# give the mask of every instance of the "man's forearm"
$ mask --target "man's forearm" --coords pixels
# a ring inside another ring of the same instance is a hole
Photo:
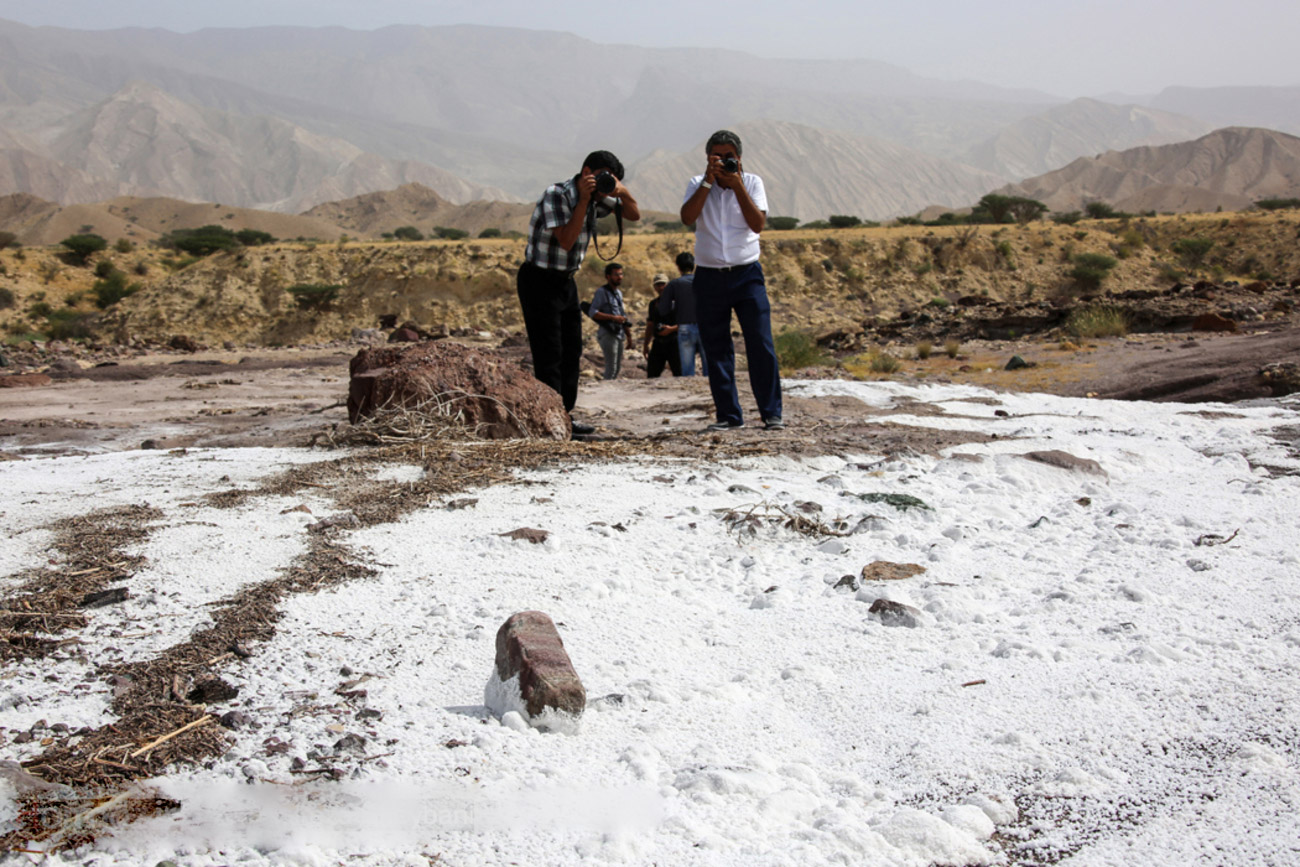
[[[761,233],[765,223],[765,214],[756,206],[745,187],[741,184],[736,191],[736,198],[746,222],[750,229],[756,234]]]
[[[586,208],[575,208],[574,212],[567,224],[554,230],[553,235],[558,245],[567,252],[575,245],[582,230],[586,217]]]
[[[694,224],[699,218],[709,193],[710,189],[700,185],[682,206],[679,216],[682,222],[687,225]]]
[[[623,214],[624,218],[630,221],[639,221],[641,216],[637,202],[630,192],[626,191],[620,198],[623,208]]]

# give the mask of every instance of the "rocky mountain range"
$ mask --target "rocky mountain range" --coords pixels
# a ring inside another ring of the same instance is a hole
[[[1234,127],[1221,129],[1191,141],[1160,146],[1140,147],[1079,159],[1058,170],[1004,188],[999,192],[1038,199],[1054,211],[1079,210],[1092,201],[1103,201],[1125,212],[1170,212],[1244,209],[1263,198],[1300,198],[1300,138],[1272,130]]]
[[[289,212],[411,183],[427,186],[453,205],[478,199],[530,202],[544,185],[574,172],[583,153],[597,146],[616,150],[650,193],[643,206],[674,213],[680,201],[678,166],[695,168],[700,142],[714,128],[737,125],[752,131],[754,156],[787,192],[780,209],[807,220],[841,212],[879,219],[927,205],[968,203],[989,190],[1105,151],[1182,141],[1204,134],[1223,118],[1281,129],[1296,123],[1297,88],[1171,89],[1136,106],[1089,100],[1067,102],[1038,91],[929,79],[879,61],[782,61],[735,52],[600,44],[565,34],[478,26],[390,27],[365,32],[336,28],[277,27],[204,30],[184,35],[157,29],[83,31],[0,22],[0,193],[27,192],[63,204],[108,200],[119,195],[162,196]],[[700,81],[708,81],[709,100],[700,100]]]

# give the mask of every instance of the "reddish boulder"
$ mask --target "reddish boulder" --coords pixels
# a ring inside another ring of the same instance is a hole
[[[1237,332],[1237,322],[1216,313],[1205,313],[1197,316],[1192,323],[1192,330],[1196,331],[1217,332]]]
[[[19,374],[0,376],[0,388],[35,387],[50,385],[53,381],[51,377],[45,374],[31,373],[29,374]]]
[[[465,425],[488,439],[523,438],[570,439],[572,424],[558,394],[535,379],[531,373],[495,351],[475,349],[445,341],[431,341],[411,345],[361,349],[351,361],[348,406],[349,419],[353,424],[385,407],[411,408],[437,401],[446,413],[459,414]]]
[[[549,709],[574,717],[580,716],[586,705],[585,690],[570,660],[551,618],[541,611],[525,611],[514,614],[503,623],[496,636],[495,672],[486,689],[487,706],[500,716],[511,711],[525,711],[529,718],[537,717]],[[513,681],[517,683],[517,699],[511,686]],[[521,706],[512,707],[517,701]]]

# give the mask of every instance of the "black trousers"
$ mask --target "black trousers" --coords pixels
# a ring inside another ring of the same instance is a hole
[[[647,378],[658,378],[662,374],[666,362],[674,377],[681,376],[681,358],[677,340],[675,335],[668,338],[654,338],[647,359]]]
[[[571,412],[576,402],[582,346],[582,323],[574,272],[547,270],[526,262],[518,270],[517,290],[533,360],[534,376],[560,394],[565,409]]]

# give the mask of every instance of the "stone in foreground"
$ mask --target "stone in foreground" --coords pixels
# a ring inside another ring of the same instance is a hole
[[[362,349],[352,360],[347,408],[350,422],[354,424],[387,408],[419,409],[424,412],[438,412],[457,419],[463,426],[488,439],[527,437],[569,440],[571,422],[558,394],[534,378],[532,373],[499,353],[475,349],[446,341],[429,342]]]
[[[541,611],[525,611],[514,614],[503,623],[496,636],[496,657],[494,670],[485,690],[485,705],[499,718],[516,711],[532,725],[539,727],[551,727],[558,723],[576,721],[586,706],[585,690],[572,664],[551,618]]]

